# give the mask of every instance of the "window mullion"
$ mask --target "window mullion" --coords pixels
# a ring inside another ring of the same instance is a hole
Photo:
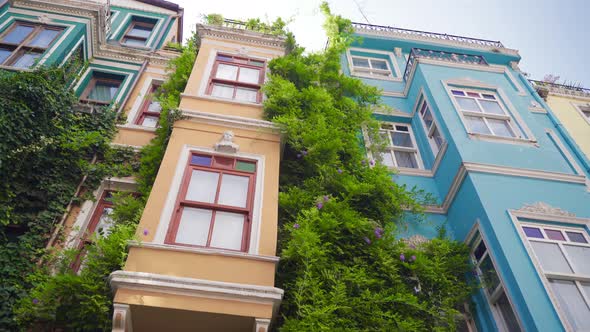
[[[577,274],[576,269],[573,263],[573,261],[569,256],[562,242],[556,242],[556,243],[559,247],[567,262],[571,269],[573,274]]]
[[[582,286],[580,281],[575,281],[575,284],[576,286],[587,306],[587,308],[590,312],[590,296],[587,295],[586,292]]]

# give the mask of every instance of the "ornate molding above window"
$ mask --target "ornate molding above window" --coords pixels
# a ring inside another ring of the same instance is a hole
[[[538,202],[531,204],[526,204],[516,212],[524,212],[544,214],[550,215],[570,217],[576,217],[575,213],[568,212],[560,208],[550,206],[549,204],[542,202]]]

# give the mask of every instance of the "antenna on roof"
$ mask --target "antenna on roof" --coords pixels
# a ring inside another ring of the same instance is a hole
[[[359,11],[367,23],[370,24],[370,22],[364,13],[362,8],[359,4],[357,0],[353,0],[355,3]]]

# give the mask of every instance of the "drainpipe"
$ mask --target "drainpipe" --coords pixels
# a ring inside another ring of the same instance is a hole
[[[148,59],[145,59],[142,64],[142,65],[139,70],[137,75],[131,85],[129,91],[126,95],[121,105],[117,111],[117,115],[119,115],[122,111],[124,106],[125,106],[129,99],[133,90],[134,90],[138,83],[141,75],[144,72],[148,62]]]
[[[584,169],[587,173],[590,173],[590,162],[570,135],[559,120],[553,113],[550,107],[546,103],[538,94],[534,89],[528,80],[519,72],[519,77],[526,87],[536,100],[538,102],[547,110],[547,115],[558,131],[565,139],[566,143],[576,156],[581,162]]]

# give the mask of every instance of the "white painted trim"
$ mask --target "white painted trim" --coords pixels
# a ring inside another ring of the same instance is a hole
[[[114,292],[120,289],[132,289],[151,292],[195,297],[221,299],[234,301],[238,300],[243,302],[263,304],[271,304],[276,307],[280,302],[284,293],[283,290],[275,287],[224,282],[182,277],[163,275],[143,272],[119,271],[112,272],[109,278],[109,283]]]
[[[136,152],[140,152],[143,147],[141,146],[132,145],[126,144],[114,143],[112,142],[109,144],[113,147],[118,148],[129,148],[133,149]]]
[[[233,154],[228,154],[220,153],[211,148],[201,147],[185,144],[181,150],[173,177],[164,206],[161,213],[155,237],[152,243],[164,245],[167,231],[173,216],[174,210],[188,160],[192,152],[201,152],[213,155],[219,155],[233,157],[239,157],[257,160],[257,165],[254,204],[252,210],[252,222],[250,230],[250,241],[248,254],[258,255],[259,251],[259,246],[262,224],[262,212],[264,192],[265,168],[265,155],[260,155],[240,152]]]
[[[355,48],[348,48],[346,51],[346,59],[347,57],[349,71],[351,76],[374,79],[381,80],[401,82],[403,81],[403,77],[399,68],[399,66],[395,58],[395,54],[391,52],[384,51],[371,49]],[[392,76],[390,77],[374,76],[370,74],[366,74],[355,72],[353,63],[352,56],[361,58],[370,59],[385,60],[389,71]],[[359,52],[386,55],[388,59],[369,57],[365,56],[352,55],[350,51]],[[389,60],[393,67],[393,71],[390,66]]]
[[[504,166],[469,162],[464,162],[463,167],[469,172],[475,172],[523,177],[561,182],[581,184],[586,184],[586,178],[582,175],[574,175],[566,173],[554,172],[540,170],[530,169],[516,168]]]
[[[115,40],[114,37],[118,36],[120,32],[123,28],[124,27],[128,26],[128,23],[131,15],[132,15],[131,13],[127,13],[123,19],[122,19],[121,23],[117,28],[115,31],[112,31],[109,37],[110,40]]]
[[[141,65],[134,65],[111,61],[109,60],[93,59],[93,60],[90,65],[100,65],[113,67],[130,70],[137,71],[141,68]],[[101,70],[103,69],[98,69]],[[127,73],[130,74],[132,73]]]
[[[100,72],[116,74],[124,76],[125,78],[122,83],[123,83],[119,89],[116,98],[112,101],[112,105],[120,102],[124,95],[122,92],[124,92],[130,84],[132,75],[139,75],[139,73],[131,73],[123,71],[101,68],[97,68],[92,66],[96,62],[92,62],[88,67],[85,72],[80,78],[77,82],[74,88],[74,91],[78,90],[81,85],[84,81],[88,75],[95,71]],[[120,64],[116,63],[110,63],[111,66],[117,67]],[[127,92],[131,94],[131,91]]]
[[[155,133],[157,129],[158,128],[152,127],[148,127],[134,124],[130,124],[128,123],[124,125],[116,125],[117,128],[129,130],[138,131]]]
[[[70,51],[63,60],[60,64],[60,67],[64,65],[72,56],[74,51],[80,46],[82,47],[83,56],[85,57],[85,58],[80,60],[85,61],[86,61],[86,47],[83,45],[81,45],[85,43],[85,36],[82,36],[79,40]]]
[[[578,113],[585,121],[589,126],[590,124],[590,118],[586,117],[582,111],[579,107],[580,106],[590,106],[590,103],[578,103],[570,102],[571,105],[575,108]]]
[[[163,79],[151,76],[146,74],[146,79],[140,91],[136,96],[135,102],[133,104],[128,114],[125,128],[126,127],[130,128],[133,127],[138,127],[142,129],[154,129],[149,131],[155,132],[156,128],[147,127],[135,124],[135,121],[137,118],[142,105],[144,102],[146,97],[149,93],[154,82],[157,82],[161,84],[165,81]],[[132,91],[129,92],[132,93]]]
[[[548,134],[555,144],[560,151],[565,157],[567,161],[575,171],[576,174],[579,175],[585,176],[585,173],[572,155],[567,149],[558,136],[551,129],[547,128],[545,129],[546,133]]]
[[[478,232],[480,238],[484,243],[488,257],[490,257],[495,271],[503,291],[509,301],[510,305],[515,317],[516,317],[521,331],[526,331],[523,327],[522,321],[517,311],[511,296],[506,286],[503,275],[499,271],[498,267],[500,266],[495,257],[490,250],[489,241],[485,233],[480,225],[480,220],[476,219],[475,223],[466,238],[464,242],[467,246]],[[503,316],[491,301],[490,296],[485,289],[479,290],[483,293],[490,310],[492,313],[496,322],[496,326],[500,332],[506,332],[509,330],[504,326],[504,322]],[[476,242],[474,246],[470,248],[470,258],[474,258],[472,255],[479,242]]]
[[[61,47],[61,45],[65,39],[67,39],[74,29],[74,25],[72,25],[60,23],[51,22],[50,25],[53,26],[60,26],[67,27],[61,35],[59,39],[58,40],[53,42],[53,44],[51,48],[46,50],[43,54],[43,57],[39,61],[37,65],[43,65],[47,60],[56,50],[57,49]]]
[[[529,111],[533,113],[543,114],[547,114],[548,112],[544,108],[540,107],[528,107]]]
[[[440,123],[438,121],[434,111],[432,107],[433,103],[430,102],[424,91],[424,87],[421,87],[413,109],[412,116],[417,115],[424,131],[425,135],[434,157],[438,159],[443,146],[439,148],[436,144],[433,138],[430,137],[430,129],[426,128],[426,125],[422,115],[420,114],[420,110],[425,103],[430,111],[431,116],[433,120],[433,125],[438,131],[441,136],[444,140],[443,145],[448,141],[444,135],[441,129]],[[435,149],[437,151],[435,155],[434,153]]]
[[[111,8],[111,13],[110,18],[111,26],[118,16],[119,16],[120,12],[119,10],[112,10]],[[107,40],[112,39],[113,32],[112,29],[108,35],[107,35],[105,39]]]
[[[113,303],[112,332],[133,332],[133,327],[131,309],[129,305],[125,304]]]
[[[208,38],[202,39],[202,45],[208,44],[213,46],[226,47],[234,50],[239,53],[240,51],[245,52],[246,55],[253,53],[253,52],[267,55],[269,59],[280,56],[284,56],[285,52],[271,49],[258,47],[249,45],[246,47],[242,48],[241,45],[229,42],[225,42],[217,40],[213,40]],[[223,50],[222,52],[231,52]]]
[[[261,120],[250,118],[231,115],[218,114],[205,112],[180,109],[182,115],[187,117],[190,119],[198,120],[199,122],[217,125],[222,125],[235,128],[250,129],[257,129],[255,130],[265,129],[278,132],[281,128],[275,124],[269,121]]]
[[[215,248],[200,248],[177,245],[164,244],[130,241],[128,244],[129,247],[145,248],[150,249],[170,251],[185,252],[194,253],[204,255],[208,255],[228,257],[239,258],[244,259],[261,261],[274,263],[278,263],[280,258],[275,256],[258,255]]]

